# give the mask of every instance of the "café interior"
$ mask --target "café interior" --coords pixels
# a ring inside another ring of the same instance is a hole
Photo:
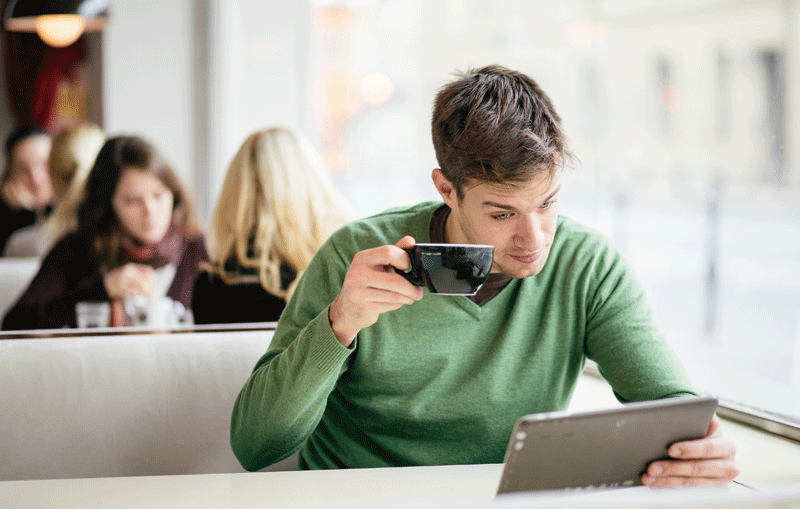
[[[8,23],[14,5],[34,2],[4,0],[1,132],[7,135],[36,98],[38,73],[50,72],[57,82],[48,131],[91,120],[110,135],[137,134],[153,141],[192,190],[203,228],[208,228],[230,160],[248,133],[271,126],[286,126],[311,140],[334,184],[361,218],[391,208],[439,198],[429,176],[437,164],[430,138],[430,110],[435,92],[457,72],[496,63],[531,75],[552,96],[576,159],[564,172],[560,212],[603,233],[622,251],[645,290],[654,317],[701,394],[717,398],[722,433],[736,443],[739,475],[727,490],[598,490],[569,496],[531,493],[510,501],[495,498],[503,465],[448,465],[340,471],[298,471],[296,454],[257,473],[246,473],[230,449],[230,420],[233,401],[271,341],[277,322],[46,329],[0,332],[0,508],[223,507],[723,507],[800,507],[800,0],[548,0],[530,3],[517,0],[92,0],[38,4],[88,4],[77,38],[65,43],[36,41],[37,54],[15,37],[43,37],[35,28]],[[39,269],[42,257],[0,257],[0,311],[10,310]],[[570,402],[569,411],[607,410],[621,405],[590,360]]]

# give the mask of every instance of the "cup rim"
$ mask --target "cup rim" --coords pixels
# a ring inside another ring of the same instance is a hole
[[[80,301],[75,304],[76,310],[92,310],[90,311],[110,309],[110,303],[105,301]]]
[[[495,246],[491,245],[479,244],[448,243],[416,243],[415,246],[426,247],[456,247],[479,248],[489,248],[494,249]]]

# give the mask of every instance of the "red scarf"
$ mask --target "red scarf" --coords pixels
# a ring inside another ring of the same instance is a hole
[[[177,267],[183,252],[184,242],[183,232],[178,221],[173,220],[164,238],[156,244],[143,246],[138,244],[128,236],[123,236],[120,247],[120,252],[118,258],[118,266],[122,266],[130,262],[148,265],[156,269],[171,263]],[[114,299],[111,304],[110,327],[127,325],[131,323],[124,309],[124,303],[122,299]]]

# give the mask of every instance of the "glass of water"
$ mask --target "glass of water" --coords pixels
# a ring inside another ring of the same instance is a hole
[[[110,313],[111,311],[109,302],[78,302],[76,305],[76,310],[77,324],[78,328],[85,328],[108,327],[110,323]]]

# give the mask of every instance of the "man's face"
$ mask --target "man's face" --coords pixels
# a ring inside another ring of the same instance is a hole
[[[49,137],[44,135],[35,135],[22,140],[12,149],[9,171],[9,181],[15,181],[19,183],[20,191],[25,193],[26,197],[21,197],[21,201],[30,208],[39,208],[51,203],[53,195],[48,163],[51,146],[51,141]]]
[[[434,170],[433,177],[439,191],[451,209],[447,222],[447,240],[451,243],[493,244],[495,251],[492,272],[505,274],[514,278],[522,278],[540,273],[545,264],[556,232],[561,183],[560,174],[556,174],[551,180],[546,177],[537,178],[523,185],[508,186],[474,182],[465,186],[463,197],[459,200],[455,191],[439,170]]]

